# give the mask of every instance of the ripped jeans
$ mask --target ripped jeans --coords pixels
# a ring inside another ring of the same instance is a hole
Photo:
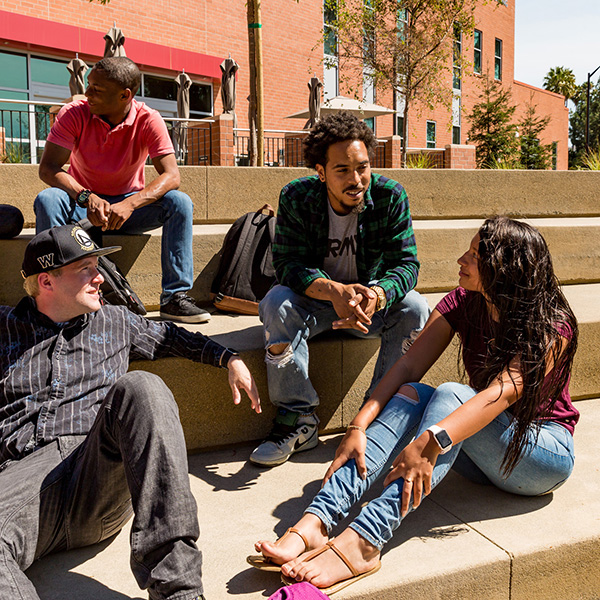
[[[276,284],[259,304],[259,314],[264,326],[265,348],[286,342],[290,346],[280,355],[273,356],[268,351],[266,357],[269,397],[274,405],[294,412],[306,414],[312,413],[319,404],[319,398],[308,376],[309,362],[308,339],[331,329],[332,323],[339,318],[330,302],[321,301],[297,294],[287,287]],[[381,337],[381,345],[372,380],[365,397],[369,397],[371,392],[386,372],[407,349],[423,327],[430,313],[426,300],[415,291],[410,291],[403,300],[373,315],[369,333],[365,334],[355,330],[343,330],[352,335],[363,338]]]
[[[424,384],[411,384],[418,394],[419,402],[400,394],[393,396],[379,415],[368,428],[366,456],[367,476],[363,482],[358,473],[353,459],[336,471],[305,511],[319,517],[329,533],[339,520],[348,515],[350,509],[379,477],[386,475],[393,461],[414,437],[418,437],[430,426],[436,424],[477,393],[467,385],[446,382],[436,389]],[[447,453],[438,457],[432,476],[432,488],[436,486],[451,468],[477,483],[492,484],[507,492],[521,495],[534,496],[550,492],[561,486],[570,475],[574,464],[573,437],[567,429],[551,420],[542,422],[537,441],[535,429],[531,426],[523,457],[508,477],[502,477],[501,463],[513,433],[511,413],[505,411],[477,433],[455,446]],[[403,478],[399,478],[383,489],[381,495],[367,504],[349,527],[380,550],[391,538],[403,519],[400,514]]]

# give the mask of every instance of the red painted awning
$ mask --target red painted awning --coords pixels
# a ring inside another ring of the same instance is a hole
[[[6,42],[24,45],[30,49],[65,55],[72,55],[77,52],[83,55],[101,58],[104,51],[104,34],[107,33],[0,10],[0,49],[7,46]],[[141,67],[165,69],[178,72],[184,69],[186,73],[213,79],[220,79],[221,73],[219,66],[223,58],[160,45],[130,38],[125,30],[126,38],[125,49],[128,57]]]

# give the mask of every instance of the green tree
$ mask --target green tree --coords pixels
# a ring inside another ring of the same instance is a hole
[[[585,142],[586,118],[586,105],[585,94],[582,99],[570,113],[569,125],[571,146],[569,160],[570,166],[579,166],[586,151]],[[595,84],[591,83],[590,87],[589,128],[589,142],[590,150],[595,151],[600,150],[600,80]]]
[[[455,50],[455,35],[460,31],[464,37],[472,34],[474,27],[474,11],[476,7],[490,1],[501,3],[500,0],[327,0],[325,5],[328,21],[323,41],[331,45],[331,32],[335,31],[340,80],[351,88],[367,74],[378,89],[389,89],[403,97],[403,161],[405,163],[409,109],[416,104],[421,108],[432,107],[440,103],[450,106],[453,92],[448,82],[453,67],[458,67],[463,59]]]
[[[544,83],[543,85],[545,89],[562,95],[565,97],[565,105],[568,100],[571,99],[576,103],[579,99],[579,86],[577,85],[575,76],[572,69],[563,67],[554,67],[549,70],[544,79]]]
[[[481,168],[492,168],[498,164],[510,164],[518,160],[518,153],[517,126],[512,121],[516,108],[512,103],[510,90],[491,78],[487,74],[482,78],[481,91],[477,102],[467,117],[470,123],[469,141],[475,144],[477,166]]]
[[[519,163],[526,169],[547,169],[550,165],[552,149],[552,145],[545,145],[540,143],[540,136],[551,120],[550,116],[537,116],[536,105],[531,102],[527,106],[524,116],[518,124],[520,133],[520,152]]]

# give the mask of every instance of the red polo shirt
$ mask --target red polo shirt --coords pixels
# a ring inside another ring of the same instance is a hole
[[[152,158],[173,153],[174,149],[164,121],[157,111],[133,99],[131,108],[124,121],[113,128],[99,117],[90,113],[87,100],[78,100],[65,106],[60,110],[46,140],[71,151],[69,173],[82,185],[96,193],[108,195],[118,195],[141,190],[145,187],[144,164],[148,155]]]

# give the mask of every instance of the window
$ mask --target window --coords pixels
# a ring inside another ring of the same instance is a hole
[[[68,61],[31,55],[26,53],[0,51],[0,98],[4,99],[59,103],[71,96],[68,84],[70,75],[66,67]],[[0,103],[0,127],[4,127],[7,153],[10,161],[38,163],[50,128],[49,113],[49,106],[40,105],[36,106],[16,102],[12,103]]]
[[[177,113],[177,86],[173,78],[163,77],[142,73],[142,81],[137,97],[141,99],[149,106],[157,110],[165,117],[175,117]],[[201,118],[213,115],[212,94],[212,85],[207,83],[192,83],[190,90],[190,118]]]
[[[405,32],[408,22],[408,14],[406,8],[399,8],[397,16],[397,34],[400,39],[404,40],[405,36]]]
[[[461,64],[462,42],[462,32],[459,25],[455,23],[454,28],[454,35],[453,58],[453,90],[461,90]]]
[[[374,11],[371,0],[363,0],[364,11],[363,12],[363,61],[370,62],[371,57],[375,57],[376,48],[376,44],[374,24],[374,17],[375,19]]]
[[[363,101],[373,104],[376,102],[376,91],[373,79],[370,75],[368,70],[363,71]],[[375,118],[371,118],[363,120],[374,132],[375,128]]]
[[[404,117],[402,116],[397,116],[396,122],[397,130],[396,134],[402,137],[403,137],[404,133]]]
[[[460,138],[461,134],[461,130],[460,126],[453,126],[452,131],[452,144],[460,145],[461,142]]]
[[[502,40],[495,38],[495,79],[501,82],[502,78]]]
[[[436,121],[427,121],[426,126],[426,148],[436,148]]]
[[[474,74],[482,74],[482,32],[478,30],[474,30]]]
[[[324,56],[323,91],[324,99],[332,98],[338,95],[338,80],[337,34],[334,25],[337,18],[337,13],[335,0],[324,0],[323,7],[324,31]]]
[[[552,170],[557,170],[557,146],[558,142],[554,141],[553,143],[552,141]]]

